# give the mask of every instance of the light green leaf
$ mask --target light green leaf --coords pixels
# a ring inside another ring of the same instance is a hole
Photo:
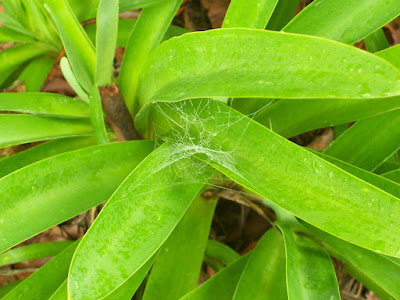
[[[53,67],[56,62],[54,58],[47,56],[42,56],[37,58],[30,62],[21,74],[20,79],[25,82],[25,87],[27,92],[39,92],[41,89],[50,71]]]
[[[376,55],[386,60],[396,67],[396,68],[400,69],[400,45],[396,45],[396,46],[391,47],[381,51],[377,52]]]
[[[286,264],[287,286],[289,299],[317,300],[322,299],[340,300],[341,298],[334,268],[327,251],[304,233],[304,230],[296,220],[285,221],[281,220],[276,223],[284,237],[286,253]]]
[[[152,153],[134,170],[113,195],[87,233],[80,244],[75,255],[71,266],[68,285],[70,298],[74,300],[83,299],[99,299],[108,295],[121,285],[140,269],[154,254],[165,241],[183,216],[193,199],[214,171],[202,163],[198,164],[182,149],[173,145],[166,144]]]
[[[105,144],[109,143],[109,141],[104,121],[104,112],[103,114],[101,99],[99,90],[97,84],[95,84],[92,89],[90,93],[90,117],[92,125],[94,129],[94,133],[98,144]]]
[[[349,174],[274,133],[257,123],[217,101],[207,100],[192,100],[172,103],[160,102],[149,106],[150,111],[143,110],[135,120],[140,132],[146,135],[147,125],[155,131],[157,136],[176,141],[184,145],[192,145],[195,156],[207,162],[236,182],[290,212],[301,219],[331,234],[368,249],[393,256],[400,256],[400,239],[396,238],[398,225],[400,227],[400,200]],[[148,125],[149,118],[153,122]]]
[[[52,141],[46,142],[39,145],[18,153],[11,156],[6,159],[0,161],[0,178],[28,165],[40,160],[56,155],[66,152],[95,145],[96,143],[94,136],[85,136],[81,137],[74,137],[57,139]]]
[[[389,44],[386,38],[384,31],[380,28],[366,37],[364,40],[364,44],[368,52],[374,53],[385,49],[389,47]]]
[[[166,0],[156,6],[143,9],[139,17],[131,34],[125,50],[118,81],[122,94],[128,109],[133,116],[137,113],[138,109],[136,106],[135,100],[139,74],[149,55],[153,50],[161,41],[182,1],[183,0]]]
[[[60,253],[54,258],[29,277],[25,279],[1,299],[4,300],[23,300],[27,299],[34,300],[38,300],[49,299],[53,294],[65,280],[67,277],[69,265],[74,252],[79,242],[75,242]]]
[[[400,129],[398,125],[400,121],[400,110],[394,110],[385,113],[358,121],[353,125],[337,139],[331,143],[329,147],[323,152],[326,154],[366,170],[371,171],[375,169],[396,151],[400,148]]]
[[[89,118],[89,106],[84,102],[64,95],[52,93],[0,93],[0,111],[5,111],[22,112],[31,114],[73,118]]]
[[[68,298],[67,280],[67,278],[59,287],[49,299],[50,300],[67,300]]]
[[[15,248],[1,254],[0,255],[0,267],[21,262],[35,259],[55,256],[62,251],[73,242],[69,241],[66,241],[64,242],[55,242],[37,243]]]
[[[400,3],[396,0],[379,1],[373,0],[349,0],[345,1],[337,0],[315,0],[303,10],[283,29],[284,31],[324,37],[345,43],[352,44],[364,38],[374,31],[388,23],[400,14]]]
[[[211,257],[217,259],[222,262],[225,266],[227,266],[231,264],[241,257],[240,256],[235,250],[234,250],[228,246],[222,243],[215,240],[213,240],[209,239],[205,251],[206,256]]]
[[[285,253],[283,239],[281,234],[276,228],[272,228],[260,239],[257,245],[250,254],[250,257],[240,277],[233,298],[234,300],[249,299],[260,299],[283,300],[288,299],[286,289],[285,262]]]
[[[30,165],[0,179],[0,232],[0,253],[19,243],[92,207],[106,201],[118,186],[138,163],[153,149],[153,142],[137,141],[115,144],[101,145],[58,155]]]
[[[66,57],[62,57],[60,61],[60,67],[64,77],[68,83],[80,98],[85,102],[89,104],[89,100],[88,96],[79,83],[71,67],[67,58]]]
[[[269,30],[275,30],[277,31],[282,29],[293,17],[299,4],[299,0],[279,0],[273,13],[270,20],[269,21],[266,28]]]
[[[264,29],[266,26],[279,0],[232,0],[230,4],[224,19],[222,26],[222,28],[229,28],[240,27],[249,28]]]
[[[100,0],[100,2],[97,14],[97,19],[96,54],[97,67],[96,70],[96,82],[100,87],[112,84],[113,73],[112,75],[118,29],[119,13],[118,0]]]
[[[143,300],[157,299],[170,300],[178,299],[196,287],[198,280],[213,216],[215,207],[217,202],[217,198],[206,199],[199,195],[193,201],[185,214],[174,230],[160,249],[158,253],[147,282]]]
[[[241,257],[238,260],[222,270],[195,289],[180,299],[181,300],[232,300],[236,287],[242,272],[246,265],[250,257],[250,253]]]
[[[400,73],[389,64],[373,55],[359,49],[320,38],[252,29],[220,29],[210,31],[191,33],[166,41],[154,50],[141,73],[137,95],[140,106],[152,100],[172,100],[194,98],[236,97],[295,98],[370,98],[396,95],[400,93]],[[232,42],[237,46],[231,47]],[[173,68],[175,72],[169,72]]]
[[[29,36],[10,28],[4,27],[0,27],[0,43],[15,42],[31,42],[35,41],[33,37]]]
[[[51,15],[55,23],[64,46],[73,70],[80,84],[86,92],[90,91],[94,84],[96,69],[96,53],[93,45],[80,24],[66,0],[46,0],[45,6]]]
[[[54,118],[28,115],[0,114],[0,148],[19,144],[56,138],[87,135],[92,134],[93,130],[88,120],[81,119]]]

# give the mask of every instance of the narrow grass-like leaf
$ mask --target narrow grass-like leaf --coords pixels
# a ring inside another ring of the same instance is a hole
[[[293,17],[299,4],[299,0],[279,0],[271,17],[271,18],[268,23],[266,28],[270,30],[281,30]]]
[[[15,43],[20,42],[32,42],[36,40],[33,37],[25,35],[26,34],[21,33],[10,28],[4,27],[0,27],[0,43],[15,42]]]
[[[183,0],[164,0],[164,2],[156,6],[143,9],[137,21],[128,41],[124,55],[118,80],[119,85],[124,99],[128,109],[132,115],[136,114],[138,110],[135,105],[135,100],[139,74],[150,53],[161,41],[165,33],[182,1]]]
[[[30,62],[21,74],[20,79],[25,82],[25,87],[27,92],[39,92],[41,89],[50,71],[53,67],[56,61],[54,58],[47,56],[42,56],[37,58]]]
[[[308,236],[304,234],[300,224],[295,220],[285,221],[281,220],[276,223],[284,237],[286,253],[286,264],[287,286],[289,299],[299,299],[316,300],[323,299],[340,300],[341,298],[334,268],[331,260],[328,254],[324,248],[318,244]]]
[[[397,150],[400,148],[400,129],[398,125],[400,121],[400,110],[394,110],[389,112],[361,120],[357,122],[353,125],[327,148],[324,153],[328,155],[339,159],[366,170],[371,171],[375,169]]]
[[[366,37],[364,40],[364,44],[368,52],[374,53],[385,49],[389,47],[389,44],[386,38],[384,31],[380,28]]]
[[[104,112],[103,114],[101,99],[99,90],[97,84],[95,84],[90,93],[90,117],[91,121],[98,144],[105,144],[109,143],[109,141],[104,121]]]
[[[198,280],[213,216],[215,207],[217,202],[217,198],[204,199],[200,194],[193,201],[185,214],[174,230],[160,249],[156,258],[147,282],[143,300],[159,299],[168,300],[173,300],[178,299],[196,287]]]
[[[0,161],[0,178],[28,165],[40,160],[56,155],[66,152],[95,145],[96,143],[94,136],[86,136],[82,137],[78,137],[62,138],[47,142],[18,153]]]
[[[181,300],[232,300],[236,287],[242,272],[246,265],[250,257],[250,253],[241,257],[238,260],[222,270],[195,289],[180,299]]]
[[[137,141],[132,142],[102,145],[61,154],[30,165],[0,179],[0,229],[2,233],[0,237],[0,252],[4,251],[17,244],[94,206],[106,201],[118,186],[138,163],[153,149],[153,142]]]
[[[88,96],[79,83],[71,67],[67,58],[66,57],[62,57],[60,61],[60,67],[64,76],[64,77],[68,83],[80,98],[84,101],[89,104],[89,100]]]
[[[89,118],[89,106],[84,102],[64,95],[52,93],[0,93],[0,111],[7,111],[20,112],[32,114],[72,118]]]
[[[112,84],[113,73],[112,75],[118,29],[119,13],[118,0],[100,0],[99,8],[98,9],[96,23],[97,27],[96,44],[96,59],[97,63],[96,74],[96,82],[100,87]]]
[[[210,31],[191,33],[167,41],[155,49],[143,68],[138,89],[138,97],[140,105],[155,99],[165,100],[195,98],[233,97],[240,98],[246,97],[285,98],[374,98],[400,94],[400,73],[393,66],[371,54],[358,49],[321,38],[252,29],[220,29]],[[238,46],[231,47],[232,42]],[[175,72],[169,72],[173,68]]]
[[[172,103],[160,102],[147,106],[155,108],[150,111],[142,111],[143,120],[140,115],[135,120],[140,132],[146,135],[146,128],[153,128],[157,136],[179,141],[180,143],[197,146],[197,152],[195,156],[207,162],[233,180],[304,220],[329,233],[365,248],[392,256],[400,256],[400,239],[396,238],[398,225],[400,227],[400,203],[399,199],[349,174],[274,133],[257,123],[217,101],[207,100],[193,100]],[[151,119],[153,123],[147,124],[146,115]],[[179,127],[173,124],[185,124]],[[258,153],[257,158],[251,153]],[[185,139],[186,135],[192,139]],[[359,228],[355,232],[352,228]],[[336,222],[340,218],[341,222]]]
[[[49,299],[53,294],[65,280],[67,278],[69,265],[74,252],[78,244],[78,241],[68,247],[47,263],[37,271],[24,280],[2,298],[2,300],[21,300],[25,299],[38,300]]]
[[[88,135],[93,133],[93,128],[88,120],[82,119],[53,118],[29,115],[0,114],[0,148],[19,144],[50,139],[74,136],[81,136]]]
[[[62,251],[72,243],[71,241],[67,241],[63,242],[53,242],[37,243],[15,248],[1,254],[0,255],[0,267],[25,261],[40,258],[50,257],[55,256]]]
[[[283,30],[289,32],[299,33],[324,37],[345,43],[352,44],[364,38],[376,30],[388,23],[400,14],[400,3],[396,0],[381,1],[371,0],[350,0],[346,1],[336,0],[316,0],[299,13]]]
[[[90,91],[94,84],[96,69],[96,53],[93,45],[80,24],[66,0],[46,0],[45,6],[50,13],[57,27],[57,28],[73,70],[80,84],[86,92]]]
[[[386,60],[399,69],[400,69],[400,45],[396,45],[396,46],[391,47],[381,51],[377,52],[376,55]]]
[[[209,257],[215,258],[217,259],[227,266],[234,262],[235,261],[240,258],[240,255],[234,250],[228,246],[222,243],[215,240],[208,240],[208,242],[205,250],[205,254]]]
[[[83,239],[78,248],[71,265],[68,285],[70,298],[75,300],[82,299],[99,299],[108,295],[121,285],[140,269],[154,254],[165,241],[183,216],[192,201],[214,171],[205,165],[196,163],[185,150],[173,145],[164,144],[148,156],[126,179],[112,196]]]
[[[224,28],[229,28],[240,27],[249,28],[264,29],[266,26],[279,0],[232,0],[230,4],[224,19],[222,26]]]
[[[235,300],[248,299],[283,300],[288,299],[286,289],[285,262],[285,253],[283,239],[281,234],[276,228],[272,228],[261,238],[257,245],[250,254],[250,257],[240,277],[233,298]]]

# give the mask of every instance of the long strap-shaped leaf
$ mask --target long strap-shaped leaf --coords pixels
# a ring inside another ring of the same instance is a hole
[[[271,17],[271,18],[268,23],[266,28],[270,30],[282,30],[282,29],[293,17],[299,4],[299,0],[279,0]]]
[[[33,114],[63,117],[80,118],[84,117],[89,118],[89,106],[84,102],[64,95],[51,93],[0,93],[0,111],[8,111],[21,112]]]
[[[86,210],[107,200],[116,188],[139,162],[153,149],[152,142],[139,141],[97,146],[62,154],[37,162],[0,179],[0,232],[0,253],[36,234],[62,222]]]
[[[282,232],[284,237],[286,254],[286,269],[288,293],[289,299],[298,300],[296,299],[313,300],[326,299],[339,300],[341,299],[335,272],[332,262],[326,250],[309,237],[302,232],[301,225],[295,220],[281,220],[275,223]]]
[[[400,69],[400,45],[396,45],[396,46],[391,47],[381,51],[377,52],[376,55],[386,60],[392,64],[399,69]]]
[[[160,249],[147,282],[143,300],[149,300],[154,299],[173,300],[178,299],[196,287],[203,259],[212,219],[217,201],[217,198],[205,199],[200,195],[195,198],[182,219]]]
[[[279,136],[257,123],[219,102],[208,100],[193,100],[173,103],[156,103],[150,113],[153,128],[158,136],[164,136],[187,144],[195,143],[199,157],[215,167],[232,179],[309,223],[321,229],[350,242],[374,251],[378,251],[393,256],[400,256],[400,239],[395,238],[400,221],[400,200],[347,173]],[[146,118],[148,112],[142,111],[144,118],[137,117],[138,129],[144,134],[147,127]],[[351,228],[359,228],[356,232]],[[192,136],[187,141],[186,136]],[[252,153],[257,153],[256,158]]]
[[[56,58],[49,56],[41,56],[36,58],[29,63],[20,76],[20,80],[25,82],[25,86],[26,92],[39,92],[42,88],[45,81],[50,71],[53,67],[56,62]],[[18,93],[21,94],[23,93]]]
[[[165,144],[148,156],[129,176],[113,195],[83,239],[78,248],[71,265],[68,285],[70,298],[75,300],[82,299],[98,299],[108,295],[126,281],[131,275],[136,273],[144,263],[149,260],[165,241],[183,216],[192,201],[214,171],[204,165],[195,163],[184,149],[171,145]]]
[[[165,42],[154,51],[143,68],[138,89],[139,102],[141,106],[152,100],[171,100],[207,97],[225,97],[310,98],[369,98],[391,96],[400,94],[400,73],[391,65],[373,55],[352,47],[320,38],[252,29],[222,29],[210,31],[191,33]],[[234,42],[237,46],[229,47]],[[175,71],[170,73],[172,67]]]
[[[272,228],[262,237],[255,248],[251,251],[249,259],[239,279],[233,298],[235,300],[249,299],[282,300],[288,299],[286,288],[285,261],[285,253],[283,239],[281,234],[276,228]]]
[[[371,0],[349,0],[345,1],[337,0],[317,0],[309,5],[292,20],[283,30],[289,32],[293,32],[324,37],[350,44],[357,42],[383,26],[400,14],[400,3],[396,0],[381,1]]]

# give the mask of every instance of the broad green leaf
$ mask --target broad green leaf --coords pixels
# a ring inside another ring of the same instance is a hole
[[[260,299],[283,300],[288,299],[286,288],[285,263],[285,253],[283,239],[281,234],[276,228],[272,228],[261,238],[257,245],[250,254],[250,257],[240,277],[233,298],[234,300],[249,299]]]
[[[345,1],[337,0],[315,0],[303,10],[283,29],[284,31],[324,37],[345,43],[352,44],[364,38],[374,31],[388,23],[400,14],[400,3],[396,0],[379,1],[373,0],[349,0]]]
[[[4,27],[0,27],[0,43],[15,42],[31,42],[35,41],[33,37],[29,36],[26,35],[10,28]]]
[[[51,15],[55,23],[64,46],[73,70],[79,82],[85,91],[90,91],[94,84],[96,69],[96,53],[93,45],[80,24],[66,0],[46,0],[45,6]]]
[[[369,251],[346,242],[319,230],[318,229],[307,224],[303,223],[312,233],[324,242],[324,244],[333,255],[353,266],[366,277],[378,285],[378,286],[396,299],[400,299],[400,289],[399,285],[400,279],[400,266],[383,255]]]
[[[367,50],[368,51],[374,53],[385,49],[389,47],[389,44],[386,38],[384,31],[380,28],[366,37],[364,40],[364,44]]]
[[[104,121],[104,112],[103,114],[101,99],[99,90],[97,84],[95,84],[92,89],[90,93],[90,118],[94,131],[95,136],[98,144],[105,144],[109,143],[109,141]]]
[[[68,299],[67,278],[59,287],[49,299],[50,300],[64,300]]]
[[[136,119],[137,128],[144,136],[148,127],[154,130],[156,136],[171,140],[175,140],[184,145],[192,145],[195,156],[205,161],[239,184],[281,207],[303,220],[333,235],[365,248],[392,256],[400,256],[400,239],[396,238],[398,225],[400,227],[400,200],[327,162],[306,150],[279,136],[257,123],[217,101],[207,100],[192,100],[172,103],[160,102],[148,106],[149,111],[143,110]],[[151,118],[151,124],[146,123]]]
[[[41,89],[50,71],[53,67],[56,61],[54,58],[47,56],[42,56],[37,58],[30,62],[21,74],[20,79],[25,82],[25,87],[27,92],[39,92]]]
[[[225,265],[227,266],[234,262],[235,261],[240,258],[240,255],[234,250],[228,246],[222,243],[215,240],[208,240],[208,242],[205,251],[206,256],[218,259],[220,261]]]
[[[389,64],[373,55],[359,49],[320,38],[307,36],[252,29],[221,29],[209,31],[192,33],[166,41],[155,49],[142,70],[137,94],[140,107],[152,100],[172,100],[194,98],[236,97],[295,98],[371,98],[395,95],[400,93],[400,73]],[[232,42],[237,46],[231,47]]]
[[[397,150],[400,148],[400,129],[398,125],[400,121],[400,110],[394,110],[385,113],[358,121],[330,145],[324,152],[326,154],[366,170],[371,171],[375,169]]]
[[[269,21],[266,28],[269,30],[280,30],[291,20],[294,15],[299,4],[299,0],[279,0],[273,13],[270,20]]]
[[[66,57],[62,57],[60,61],[60,67],[64,77],[70,86],[83,101],[89,104],[89,98],[85,91],[84,92],[76,77],[71,67],[67,58]]]
[[[29,115],[0,114],[0,148],[19,144],[56,138],[75,136],[82,136],[91,134],[93,130],[88,120],[81,119],[54,118]]]
[[[137,141],[96,146],[84,149],[61,154],[30,165],[0,179],[0,232],[0,253],[19,243],[86,210],[107,200],[118,186],[138,163],[153,149],[153,142]]]
[[[70,262],[78,243],[78,241],[68,247],[47,263],[37,271],[24,280],[2,298],[2,300],[12,300],[23,299],[38,300],[49,299],[53,294],[65,280],[67,278]]]
[[[154,48],[158,46],[166,32],[172,20],[182,1],[183,0],[164,0],[163,2],[153,7],[143,9],[139,17],[131,34],[125,50],[118,81],[122,94],[128,109],[133,116],[137,113],[138,109],[135,102],[138,78],[141,70]]]
[[[78,248],[71,265],[68,285],[70,298],[74,300],[83,299],[99,299],[108,295],[120,286],[141,268],[154,254],[165,241],[183,216],[193,199],[214,171],[202,163],[198,164],[187,154],[187,150],[179,148],[179,146],[165,144],[153,152],[129,175],[112,196],[83,239]]]
[[[236,287],[242,272],[246,265],[250,257],[250,253],[241,257],[238,260],[222,270],[195,289],[180,299],[181,300],[232,300]]]
[[[400,69],[400,45],[396,45],[396,46],[391,47],[381,51],[377,52],[376,55],[386,60],[399,69]]]
[[[266,26],[279,0],[232,0],[230,4],[224,19],[222,26],[224,28],[229,28],[240,27],[249,28],[264,29]]]
[[[84,102],[64,95],[52,93],[0,93],[0,111],[5,111],[22,112],[31,114],[73,118],[89,118],[89,106]]]
[[[308,236],[304,234],[304,230],[296,220],[285,221],[281,220],[275,223],[279,228],[284,236],[286,255],[286,264],[287,286],[289,299],[319,300],[320,299],[334,299],[341,300],[335,272],[332,262],[326,250]]]
[[[159,299],[168,300],[173,300],[178,299],[195,288],[197,284],[203,259],[207,241],[216,204],[218,199],[214,198],[206,199],[199,195],[193,201],[185,214],[174,230],[160,249],[156,258],[147,282],[143,300]]]
[[[290,99],[284,99],[267,106],[254,116],[254,120],[283,136],[288,138],[305,132],[320,128],[337,125],[359,120],[368,117],[395,109],[400,106],[400,97],[390,97],[392,98],[372,99],[360,99],[356,100],[352,99],[301,99],[294,101]]]
[[[381,176],[395,182],[400,183],[400,169],[397,169],[381,174]]]
[[[39,258],[50,257],[55,256],[62,251],[71,244],[71,241],[67,241],[63,242],[53,242],[37,243],[15,248],[1,254],[0,255],[0,267],[25,261]]]
[[[46,158],[66,152],[95,145],[96,141],[94,136],[85,136],[83,137],[74,137],[57,139],[52,141],[46,142],[37,146],[28,149],[11,156],[4,160],[0,160],[0,178],[28,165]]]
[[[96,47],[96,59],[97,63],[96,74],[96,82],[100,87],[112,84],[113,73],[112,75],[118,29],[119,13],[118,0],[100,0],[99,8],[98,9],[96,22],[97,26]]]
[[[0,286],[0,299],[5,295],[11,291],[13,289],[19,284],[23,281],[22,280],[18,280],[3,286]]]

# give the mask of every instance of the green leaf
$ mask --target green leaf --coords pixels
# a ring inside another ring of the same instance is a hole
[[[67,278],[59,287],[49,299],[50,300],[64,300],[68,299]]]
[[[37,58],[30,62],[21,74],[20,79],[25,82],[25,87],[27,92],[39,92],[41,89],[50,71],[53,67],[56,61],[54,58],[47,56],[43,56]]]
[[[89,118],[89,106],[84,102],[64,95],[52,93],[0,93],[0,111],[5,111],[22,112],[31,114],[73,118]]]
[[[352,44],[364,38],[376,30],[388,23],[400,14],[400,3],[396,0],[381,1],[369,0],[350,0],[346,1],[336,0],[315,0],[304,9],[283,29],[284,31],[324,37],[345,43]]]
[[[122,94],[128,109],[133,116],[137,113],[138,109],[136,106],[135,99],[139,74],[149,55],[153,50],[161,41],[182,1],[183,0],[164,0],[164,2],[156,6],[143,9],[139,17],[131,34],[125,50],[118,81]]]
[[[93,45],[80,24],[66,0],[46,0],[45,6],[51,15],[55,23],[64,46],[73,70],[79,82],[85,91],[89,92],[94,84],[96,69],[96,53]]]
[[[181,300],[232,300],[236,287],[242,272],[246,265],[250,257],[250,253],[241,257],[238,260],[222,270],[195,289],[180,299]]]
[[[380,28],[366,37],[364,40],[364,43],[366,48],[368,52],[374,53],[385,49],[389,47],[389,44],[386,38],[384,31]]]
[[[396,68],[400,69],[400,45],[396,45],[396,46],[391,47],[381,51],[377,52],[376,55],[386,60],[396,67]]]
[[[254,120],[283,136],[289,138],[302,133],[316,129],[347,123],[392,110],[400,107],[400,97],[390,97],[392,98],[370,99],[301,99],[294,101],[290,99],[284,99],[267,106],[254,116]]]
[[[1,299],[4,300],[28,299],[37,300],[49,299],[52,295],[66,279],[71,259],[79,242],[75,242],[60,253],[54,258],[29,277],[25,279]]]
[[[350,264],[360,272],[364,276],[373,282],[375,282],[378,286],[396,299],[400,299],[400,290],[399,286],[400,276],[400,266],[384,256],[364,249],[348,243],[307,224],[303,223],[312,233],[324,242],[324,244],[333,255],[344,261],[348,264]]]
[[[96,72],[96,82],[100,87],[112,84],[113,73],[112,75],[118,29],[119,13],[118,0],[100,0],[100,2],[97,14],[96,56],[97,65]]]
[[[35,259],[39,258],[50,257],[55,256],[62,251],[71,244],[71,241],[67,241],[63,242],[55,242],[37,243],[24,246],[12,249],[4,253],[0,254],[0,267],[21,262]]]
[[[18,280],[3,286],[0,286],[0,299],[9,292],[13,289],[19,284],[23,281],[22,280]]]
[[[104,121],[104,112],[103,114],[101,99],[99,90],[97,84],[95,84],[92,89],[90,93],[90,117],[92,125],[94,129],[94,133],[98,144],[105,144],[109,143],[109,141]]]
[[[279,0],[273,13],[270,20],[269,21],[266,28],[270,30],[275,30],[277,31],[282,29],[293,17],[299,4],[299,0]]]
[[[88,298],[95,299],[105,297],[122,284],[132,275],[136,273],[154,254],[165,241],[183,216],[193,199],[214,171],[202,163],[198,164],[187,155],[185,149],[176,148],[172,145],[165,144],[149,155],[126,179],[113,195],[108,202],[81,242],[73,259],[69,276],[69,292],[70,298],[75,300]],[[148,187],[157,187],[152,190]]]
[[[375,169],[397,150],[400,148],[400,129],[398,125],[400,121],[400,110],[394,110],[385,113],[358,121],[353,125],[337,139],[331,143],[329,147],[323,152],[326,154],[366,170],[371,171]]]
[[[153,142],[137,141],[115,144],[101,145],[62,154],[32,164],[0,179],[0,232],[0,252],[4,251],[17,244],[41,232],[97,205],[107,200],[118,186],[138,163],[153,149]]]
[[[142,70],[137,94],[140,107],[152,100],[172,100],[192,98],[239,97],[292,98],[371,98],[395,95],[400,93],[400,73],[389,64],[362,50],[335,42],[315,37],[252,29],[220,29],[210,31],[191,33],[167,41],[155,49]],[[231,47],[232,42],[237,46]]]
[[[0,114],[0,148],[19,144],[56,138],[88,135],[92,133],[93,131],[92,127],[88,121],[84,119],[77,119],[55,118],[27,115]]]
[[[274,133],[257,123],[217,101],[207,100],[192,100],[172,103],[160,102],[148,106],[149,111],[143,110],[136,119],[137,129],[146,136],[147,125],[154,129],[156,136],[171,140],[175,140],[184,145],[192,145],[195,156],[213,166],[239,184],[281,207],[307,222],[329,233],[365,248],[393,256],[400,256],[400,239],[396,238],[398,225],[400,227],[400,203],[398,199],[338,168]],[[147,122],[146,116],[153,121],[150,125]]]
[[[286,289],[285,262],[285,255],[283,239],[281,234],[276,228],[272,228],[261,238],[257,245],[250,254],[250,257],[242,273],[237,285],[233,298],[234,300],[243,299],[260,299],[283,300],[288,299]],[[301,298],[292,298],[296,300]]]
[[[158,253],[147,282],[143,300],[155,299],[172,300],[178,299],[196,287],[198,280],[213,216],[215,207],[217,202],[217,198],[206,199],[199,195],[194,199],[186,213],[163,245],[160,249]]]
[[[35,41],[33,37],[29,36],[10,28],[4,27],[0,27],[0,43],[15,42],[31,42]]]
[[[249,28],[264,29],[266,26],[279,0],[232,0],[230,4],[224,19],[222,26],[224,28],[229,28],[240,27]]]
[[[400,169],[397,169],[381,174],[381,176],[386,178],[397,183],[400,183]]]
[[[60,67],[64,77],[68,83],[80,98],[85,102],[89,104],[89,100],[88,96],[79,83],[71,67],[67,58],[66,57],[62,57],[60,61]]]
[[[284,237],[286,253],[286,262],[287,284],[289,299],[335,299],[340,300],[341,298],[334,268],[327,251],[304,233],[304,230],[296,220],[285,221],[281,220],[276,223]]]
[[[6,159],[0,161],[0,178],[28,165],[46,158],[66,152],[95,145],[96,141],[93,136],[85,136],[83,137],[74,137],[57,139],[52,141],[46,142],[39,145],[18,153],[11,156]]]
[[[211,257],[217,259],[222,262],[225,266],[227,266],[231,264],[241,257],[240,256],[235,250],[234,250],[228,246],[222,243],[215,240],[213,240],[209,239],[205,251],[206,256]]]

